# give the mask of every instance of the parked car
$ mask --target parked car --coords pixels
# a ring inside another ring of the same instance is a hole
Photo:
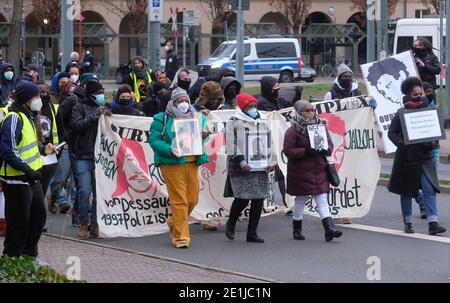
[[[317,76],[316,72],[312,67],[303,65],[301,69],[301,73],[300,80],[303,80],[307,82],[313,82],[315,77]]]
[[[282,83],[291,82],[300,75],[301,58],[300,47],[298,40],[294,38],[250,38],[244,40],[244,80],[260,80],[264,76],[271,76],[278,77]],[[214,78],[219,77],[221,68],[227,67],[235,70],[236,66],[236,40],[221,43],[208,59],[201,62],[198,66],[199,76],[204,77],[208,80],[218,80]]]
[[[116,72],[115,79],[117,84],[122,84],[126,82],[132,69],[131,64],[132,66],[132,62],[130,59],[127,64],[123,64],[118,67]],[[165,68],[165,59],[160,59],[160,68]],[[144,58],[145,60],[147,59],[145,58]]]

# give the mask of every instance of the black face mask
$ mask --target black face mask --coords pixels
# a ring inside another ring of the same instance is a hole
[[[238,92],[236,88],[234,87],[229,87],[225,90],[224,95],[227,100],[232,100],[237,96]]]
[[[274,99],[278,98],[279,94],[279,89],[272,91],[272,94],[271,94]]]
[[[415,55],[425,55],[427,53],[424,49],[420,48],[413,47],[413,51]]]
[[[414,102],[424,102],[425,100],[426,99],[422,96],[418,96],[420,97],[413,98],[409,98],[409,100],[407,101]],[[428,101],[427,99],[426,101]]]
[[[122,105],[127,106],[131,104],[131,99],[119,99],[119,103]]]
[[[345,88],[346,89],[350,89],[352,84],[353,79],[339,79],[338,81],[341,87]]]
[[[51,101],[50,95],[46,94],[48,95],[42,95],[40,96],[42,101],[44,102],[42,103],[47,103]]]
[[[436,96],[436,94],[434,93],[427,95],[426,96],[429,102],[431,102],[435,100]]]
[[[189,89],[191,82],[191,80],[179,80],[178,83],[178,87],[183,88],[181,89],[187,90]]]

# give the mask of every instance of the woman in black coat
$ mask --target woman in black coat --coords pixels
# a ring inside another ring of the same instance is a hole
[[[434,89],[437,89],[436,76],[441,73],[441,65],[437,57],[433,52],[431,42],[427,39],[423,37],[418,37],[420,38],[416,39],[413,45],[413,51],[415,60],[419,73],[421,81],[428,82],[433,86]]]
[[[439,187],[436,169],[433,158],[435,142],[431,141],[406,145],[404,141],[404,136],[401,125],[399,113],[405,109],[414,110],[428,106],[428,102],[427,98],[423,96],[422,81],[415,77],[405,79],[402,84],[402,92],[405,96],[403,101],[404,105],[404,109],[400,109],[393,118],[388,133],[389,139],[397,146],[391,175],[388,187],[389,191],[400,195],[402,214],[405,227],[405,233],[414,233],[412,226],[412,198],[417,198],[419,189],[422,189],[424,202],[427,212],[427,217],[429,225],[429,234],[434,235],[445,232],[445,228],[439,225],[436,204],[436,192],[439,192]]]

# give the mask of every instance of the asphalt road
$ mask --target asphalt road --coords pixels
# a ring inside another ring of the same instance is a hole
[[[367,279],[367,272],[372,264],[370,257],[380,261],[380,282],[450,282],[450,230],[440,236],[428,236],[426,220],[419,219],[419,209],[414,204],[414,227],[417,233],[410,237],[403,233],[399,197],[388,192],[385,187],[378,187],[370,212],[363,218],[353,220],[354,224],[338,226],[344,233],[343,237],[325,243],[321,221],[317,218],[306,216],[304,222],[305,241],[296,241],[292,240],[291,222],[292,218],[282,213],[262,218],[260,224],[259,233],[267,242],[263,244],[245,243],[246,222],[238,223],[235,241],[225,239],[223,226],[219,227],[219,231],[213,232],[203,231],[201,225],[191,225],[191,247],[186,250],[173,249],[168,233],[140,238],[120,238],[88,240],[96,243],[173,258],[206,266],[221,268],[285,282],[373,282]],[[48,219],[48,228],[51,233],[76,238],[78,230],[70,225],[70,216],[49,214]],[[450,229],[450,195],[442,194],[437,196],[441,224]],[[377,226],[386,230],[376,231]]]

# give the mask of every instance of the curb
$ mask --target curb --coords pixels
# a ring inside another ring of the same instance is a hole
[[[389,154],[385,154],[384,151],[382,151],[378,150],[378,154],[380,158],[393,159],[394,159],[394,157],[395,153]],[[444,155],[440,155],[440,163],[443,164],[450,164],[450,154],[446,156]]]
[[[147,257],[159,260],[171,262],[185,265],[201,269],[225,274],[229,274],[242,277],[261,281],[267,283],[283,283],[283,282],[253,275],[224,269],[200,264],[181,260],[169,257],[163,256],[142,252],[129,250],[124,248],[117,247],[88,241],[78,239],[70,237],[62,236],[49,233],[44,233],[43,235],[54,238],[62,240],[70,241],[102,248],[109,249],[136,255]]]
[[[450,194],[450,186],[442,185],[440,185],[440,192],[443,193]],[[389,179],[380,177],[378,181],[378,185],[381,186],[387,186]]]

